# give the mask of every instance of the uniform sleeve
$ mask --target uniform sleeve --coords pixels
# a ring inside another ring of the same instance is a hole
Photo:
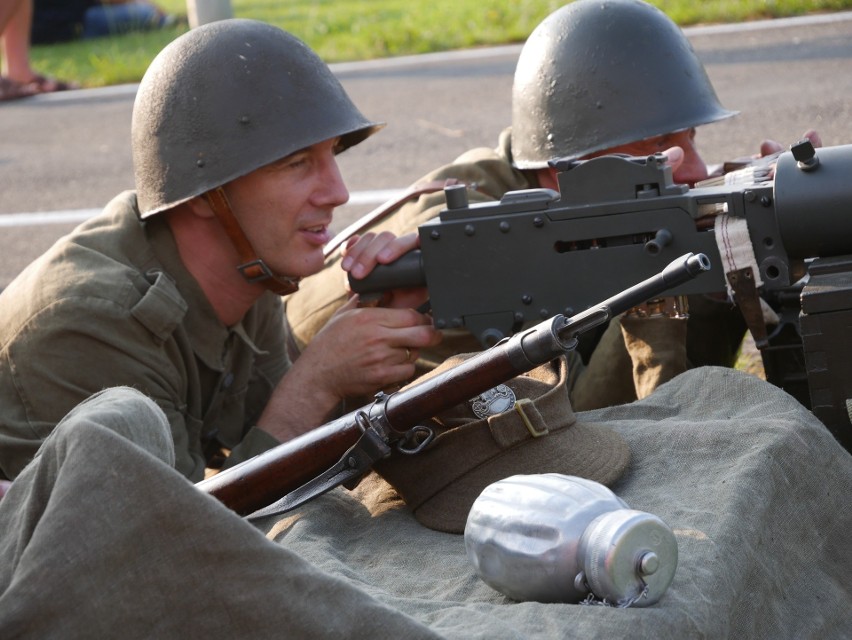
[[[89,296],[77,296],[59,300],[34,314],[5,345],[0,356],[0,406],[4,407],[0,428],[0,471],[9,478],[14,478],[32,458],[40,445],[67,412],[93,394],[110,387],[125,386],[136,388],[152,399],[164,410],[171,427],[176,449],[176,466],[184,475],[191,476],[203,470],[204,462],[198,447],[200,425],[189,424],[185,418],[187,393],[186,358],[192,358],[191,349],[179,340],[159,338],[133,316],[133,309],[113,300]]]

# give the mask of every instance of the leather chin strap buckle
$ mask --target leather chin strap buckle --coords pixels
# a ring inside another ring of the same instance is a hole
[[[251,262],[243,264],[237,266],[237,268],[248,282],[259,282],[269,278],[273,278],[275,277],[268,267],[262,260],[257,259]]]
[[[217,187],[204,194],[207,201],[232,243],[239,253],[241,263],[237,268],[248,283],[261,283],[266,288],[279,295],[287,295],[298,290],[299,278],[275,275],[257,254],[239,224],[232,211],[226,195],[222,187]]]

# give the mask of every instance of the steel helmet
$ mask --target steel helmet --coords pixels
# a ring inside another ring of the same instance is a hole
[[[722,107],[703,66],[680,28],[657,8],[639,0],[577,0],[550,14],[532,33],[522,49],[515,72],[512,101],[512,142],[513,164],[520,169],[544,168],[554,158],[581,158],[595,152],[731,117],[737,113]]]
[[[194,29],[173,41],[156,56],[140,83],[132,114],[132,151],[139,209],[142,218],[161,212],[306,147],[340,136],[343,148],[357,144],[384,126],[367,120],[354,105],[326,64],[301,40],[272,25],[253,20],[235,19],[213,22]]]

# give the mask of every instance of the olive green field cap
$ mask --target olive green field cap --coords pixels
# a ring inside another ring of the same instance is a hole
[[[421,524],[435,530],[452,533],[463,533],[468,513],[479,494],[491,483],[516,474],[558,473],[590,479],[609,486],[621,477],[629,465],[630,451],[622,437],[602,425],[579,422],[571,407],[566,382],[568,370],[566,358],[560,357],[435,417],[426,425],[435,431],[435,440],[422,452],[415,455],[395,454],[375,465],[374,470],[394,487]],[[450,358],[421,379],[428,378],[460,363],[473,354],[463,354]]]

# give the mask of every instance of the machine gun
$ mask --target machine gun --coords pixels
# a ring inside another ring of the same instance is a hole
[[[467,328],[485,347],[556,311],[569,316],[584,309],[598,297],[622,289],[633,278],[648,276],[676,256],[688,252],[704,253],[721,269],[672,290],[671,295],[727,293],[739,307],[761,353],[768,380],[788,391],[814,412],[851,451],[852,437],[847,403],[852,403],[852,355],[847,333],[852,321],[852,244],[852,145],[816,149],[805,139],[778,156],[773,181],[691,188],[674,183],[664,155],[643,157],[605,156],[585,161],[555,161],[559,190],[537,189],[509,192],[498,202],[469,204],[463,184],[445,188],[447,206],[438,218],[419,226],[421,249],[375,271],[365,280],[351,282],[352,289],[364,295],[402,286],[428,286],[434,322],[438,328]],[[766,326],[766,304],[779,315],[778,322]]]
[[[404,454],[417,454],[429,445],[435,435],[430,428],[420,425],[431,417],[564,354],[575,347],[580,335],[641,302],[660,295],[709,270],[711,266],[707,256],[688,254],[675,259],[660,271],[570,318],[558,314],[479,353],[460,364],[426,380],[422,380],[393,394],[378,394],[372,405],[350,413],[198,483],[198,487],[241,515],[260,517],[287,511],[335,487],[355,480],[369,470],[374,462],[389,455],[394,448]]]

